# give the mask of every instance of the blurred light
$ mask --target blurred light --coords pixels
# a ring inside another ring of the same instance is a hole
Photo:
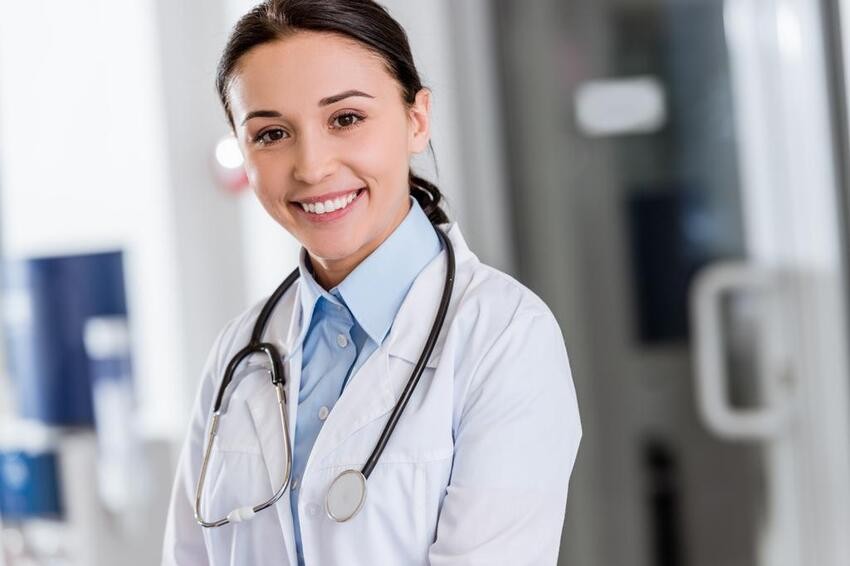
[[[786,2],[778,4],[777,9],[776,21],[777,29],[777,38],[780,50],[784,56],[796,59],[800,57],[802,50],[802,39],[800,25],[799,21],[791,6]]]
[[[215,178],[220,186],[232,194],[239,194],[250,185],[244,167],[244,160],[236,139],[233,135],[228,134],[222,137],[216,144],[212,159]]]
[[[215,149],[215,155],[217,163],[221,166],[228,169],[234,169],[243,166],[243,157],[238,145],[237,140],[231,136],[227,136],[219,141]]]
[[[575,110],[577,123],[581,131],[588,136],[607,136],[655,132],[663,126],[667,119],[664,86],[657,78],[649,76],[644,77],[620,78],[588,81],[578,87],[575,98]]]
[[[737,0],[729,0],[723,4],[723,12],[724,32],[727,43],[733,51],[740,52],[743,35],[745,32],[744,21],[745,13],[743,12],[744,6]],[[735,58],[734,52],[731,58]]]

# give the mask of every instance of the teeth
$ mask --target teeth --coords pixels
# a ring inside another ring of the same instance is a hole
[[[322,214],[334,211],[345,207],[357,197],[357,190],[344,197],[340,197],[336,199],[312,204],[300,203],[303,209],[307,212],[318,214]]]

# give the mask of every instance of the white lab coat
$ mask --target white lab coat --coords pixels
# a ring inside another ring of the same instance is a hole
[[[582,433],[566,349],[558,323],[541,298],[509,276],[480,262],[468,247],[456,222],[440,226],[447,231],[456,253],[456,283],[443,328],[420,382],[367,483],[367,498],[359,514],[347,523],[335,523],[323,511],[327,487],[341,470],[361,467],[368,457],[424,346],[440,301],[447,259],[445,250],[418,274],[384,342],[350,379],[315,442],[298,489],[303,552],[307,566],[360,565],[547,565],[556,563],[565,513],[568,483]],[[176,476],[166,527],[163,560],[164,565],[297,565],[288,490],[278,503],[246,522],[206,530],[193,519],[193,503],[211,405],[229,358],[247,343],[264,300],[229,322],[217,337],[207,361]],[[262,502],[279,486],[285,465],[282,434],[273,391],[258,359],[238,374],[211,458],[202,505],[207,517],[220,517],[236,507]],[[279,302],[264,336],[288,355],[301,332],[298,280]],[[294,431],[302,359],[300,347],[287,363],[290,434]]]

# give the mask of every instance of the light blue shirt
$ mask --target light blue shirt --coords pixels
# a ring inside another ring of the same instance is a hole
[[[299,565],[304,565],[298,512],[299,484],[311,450],[325,420],[341,394],[348,380],[380,345],[390,329],[403,300],[416,277],[428,263],[440,253],[442,244],[432,225],[416,200],[410,195],[411,208],[402,223],[339,284],[328,292],[319,285],[311,271],[306,251],[303,247],[298,258],[301,283],[302,329],[303,343],[302,366],[293,450],[291,508],[294,523],[296,547]]]

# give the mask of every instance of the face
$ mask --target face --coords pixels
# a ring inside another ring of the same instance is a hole
[[[353,40],[332,33],[298,32],[290,37],[254,48],[241,58],[228,91],[237,139],[242,150],[249,182],[267,212],[308,250],[314,268],[326,278],[340,280],[376,248],[398,226],[409,210],[408,170],[411,155],[425,150],[429,136],[430,92],[421,89],[412,108],[404,104],[399,83],[390,75],[380,58]],[[303,209],[306,203],[320,203],[308,210]]]

